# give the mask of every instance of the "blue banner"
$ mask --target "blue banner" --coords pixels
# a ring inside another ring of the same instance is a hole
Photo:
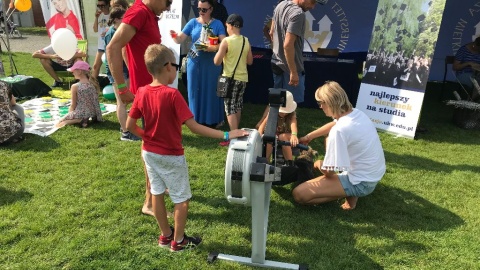
[[[338,48],[342,52],[366,52],[369,46],[373,25],[378,4],[378,0],[364,1],[340,0],[333,1],[329,0],[324,6],[318,5],[310,13],[309,18],[311,25],[310,34],[306,32],[306,37],[323,31],[331,31],[330,40],[322,47],[331,48]],[[472,41],[475,37],[480,35],[480,0],[446,0],[445,13],[441,24],[439,35],[431,65],[429,80],[442,80],[444,71],[444,60],[446,55],[454,55],[460,46]],[[268,43],[263,34],[264,25],[271,17],[278,0],[264,0],[260,1],[248,0],[224,0],[223,2],[229,13],[238,13],[244,17],[244,27],[241,32],[249,38],[253,47],[268,47]],[[453,72],[447,71],[448,79],[453,80]],[[198,1],[191,1],[192,5],[196,5]]]
[[[447,0],[444,13],[433,61],[432,64],[432,68],[429,80],[443,80],[444,68],[444,62],[445,56],[451,55],[455,55],[456,51],[463,45],[473,41],[476,37],[480,36],[480,1],[476,0],[465,0],[459,1],[451,0]],[[454,80],[454,74],[451,70],[451,66],[449,66],[447,72],[447,80]]]
[[[338,0],[334,1],[329,0],[324,6],[317,4],[315,8],[307,13],[307,31],[304,37],[314,52],[318,47],[327,48],[337,48],[342,52],[353,52],[366,51],[370,42],[371,32],[375,16],[378,0],[367,1]],[[263,34],[263,29],[266,23],[268,23],[279,0],[264,0],[260,1],[236,0],[224,0],[223,3],[226,7],[229,14],[234,13],[240,14],[244,19],[244,26],[242,30],[242,34],[248,37],[253,47],[268,47],[269,43]]]

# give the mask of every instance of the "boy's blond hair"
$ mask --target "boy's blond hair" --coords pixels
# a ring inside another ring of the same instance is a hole
[[[337,116],[341,115],[346,112],[351,110],[353,107],[349,100],[347,95],[343,88],[335,81],[326,81],[325,84],[317,89],[315,95],[315,100],[325,102],[327,106],[329,106],[333,115]]]
[[[161,74],[161,70],[167,63],[171,62],[175,63],[175,57],[171,49],[162,44],[153,44],[148,46],[145,52],[144,58],[147,69],[150,74],[154,76]]]

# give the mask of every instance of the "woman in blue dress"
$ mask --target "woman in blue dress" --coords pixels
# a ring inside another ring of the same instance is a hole
[[[223,100],[217,97],[216,92],[216,86],[218,78],[221,72],[221,66],[216,66],[213,60],[216,52],[222,39],[226,36],[224,27],[220,21],[215,19],[211,16],[214,4],[212,0],[199,0],[198,5],[199,17],[191,19],[185,26],[181,32],[177,34],[174,30],[170,31],[172,37],[175,42],[179,44],[185,41],[188,35],[192,37],[192,46],[188,55],[187,68],[188,86],[187,84],[189,108],[194,115],[194,119],[199,123],[214,127],[218,124],[222,123],[224,119],[224,109]],[[201,30],[208,29],[211,33],[218,38],[218,45],[209,45],[207,40],[206,46],[200,47],[199,44],[202,40],[203,35]]]

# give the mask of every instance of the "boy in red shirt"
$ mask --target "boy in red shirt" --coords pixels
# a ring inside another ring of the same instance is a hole
[[[142,155],[150,182],[154,215],[161,231],[159,238],[159,245],[163,247],[169,247],[172,252],[196,247],[203,240],[198,237],[190,237],[185,235],[184,230],[187,217],[189,200],[191,196],[187,165],[182,144],[181,127],[183,123],[194,133],[208,137],[228,139],[249,135],[243,130],[234,130],[227,132],[209,128],[199,124],[194,120],[193,115],[179,91],[168,86],[176,79],[178,67],[173,52],[165,46],[160,44],[149,45],[145,53],[145,60],[146,66],[153,79],[151,84],[139,88],[136,95],[127,120],[127,127],[129,131],[142,139]],[[169,225],[165,206],[164,195],[168,187],[170,197],[174,203],[174,228]],[[145,124],[143,130],[138,126],[137,121],[140,117],[144,119]]]

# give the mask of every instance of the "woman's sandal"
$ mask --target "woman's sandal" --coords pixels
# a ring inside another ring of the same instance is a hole
[[[17,143],[24,140],[26,138],[24,136],[20,136],[12,140],[12,143]]]
[[[88,126],[88,118],[84,118],[80,123],[80,124],[82,128],[87,128]]]

